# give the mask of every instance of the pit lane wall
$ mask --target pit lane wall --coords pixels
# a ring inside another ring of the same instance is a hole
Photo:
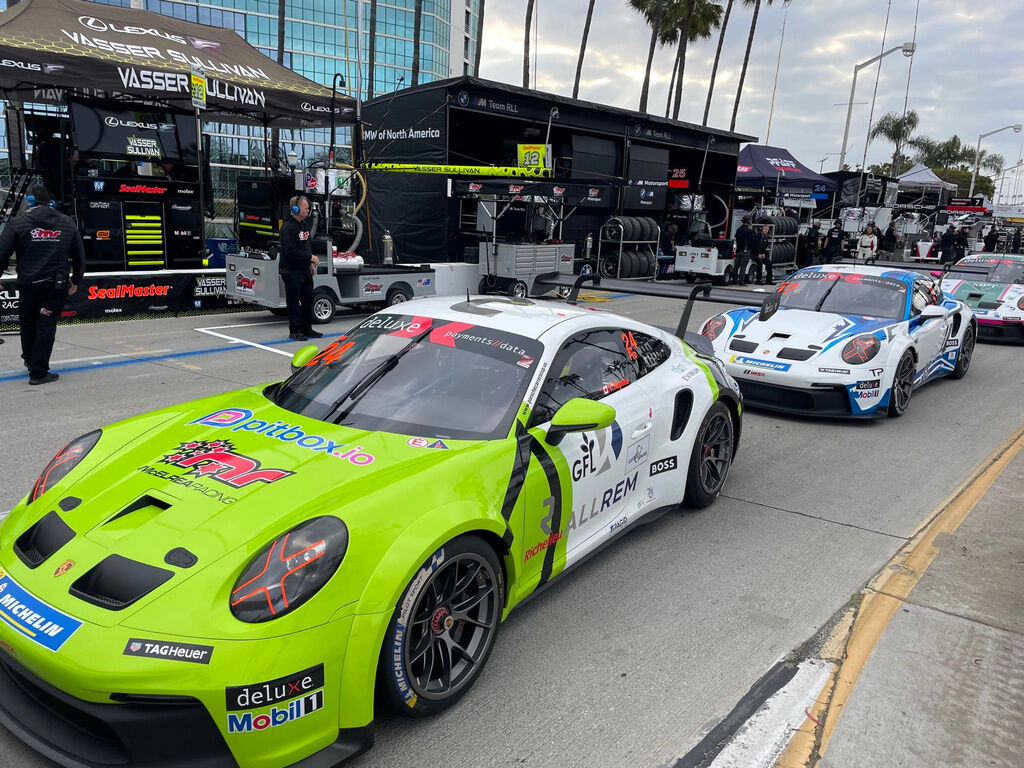
[[[228,297],[226,293],[226,277],[224,269],[204,269],[188,271],[166,271],[86,274],[74,295],[68,297],[61,315],[61,323],[137,317],[176,316],[238,310],[250,310],[258,308]],[[0,332],[19,331],[19,292],[14,275],[0,279]]]

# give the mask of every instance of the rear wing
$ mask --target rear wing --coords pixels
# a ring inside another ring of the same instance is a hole
[[[676,337],[684,338],[695,301],[702,301],[752,307],[763,307],[767,298],[773,298],[777,308],[778,297],[773,292],[762,297],[756,297],[749,292],[732,289],[714,288],[709,284],[687,287],[646,282],[636,282],[619,279],[603,278],[597,273],[575,276],[557,273],[546,273],[535,278],[535,285],[556,288],[570,288],[566,303],[577,304],[580,288],[586,284],[594,290],[681,299],[686,302],[675,332]]]

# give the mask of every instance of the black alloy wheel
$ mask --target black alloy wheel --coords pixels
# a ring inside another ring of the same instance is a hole
[[[700,508],[708,506],[718,497],[727,479],[735,448],[735,431],[729,408],[719,400],[713,404],[706,414],[697,434],[690,461],[684,502],[687,506]]]
[[[410,582],[398,604],[389,626],[381,654],[378,681],[391,709],[400,714],[413,717],[434,715],[453,705],[471,686],[481,672],[493,647],[504,605],[503,571],[497,556],[491,547],[477,536],[466,535],[449,542],[428,559]]]
[[[956,364],[950,376],[955,379],[961,379],[967,374],[972,360],[976,342],[974,326],[968,323],[962,340]]]
[[[915,364],[913,354],[908,350],[901,358],[894,376],[891,389],[888,413],[889,417],[897,417],[905,414],[913,392],[915,373]]]

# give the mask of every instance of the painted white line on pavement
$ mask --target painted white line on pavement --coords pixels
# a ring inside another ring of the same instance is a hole
[[[266,320],[268,321],[242,324],[235,324],[207,327],[207,329],[217,330],[222,329],[247,327],[260,326],[272,326],[285,324],[288,321],[278,321]],[[195,329],[198,330],[205,330],[203,329]]]
[[[132,359],[133,355],[121,353],[119,354],[112,354],[51,361],[51,365],[96,361],[114,358]],[[172,349],[161,349],[157,350],[147,350],[145,356],[157,355],[173,351]]]
[[[226,340],[230,342],[244,345],[271,352],[282,356],[293,357],[292,353],[281,350],[254,342],[223,334],[218,333],[210,328],[196,328],[195,331],[203,333]],[[233,326],[218,326],[218,328],[231,327]]]
[[[806,711],[813,705],[835,668],[834,664],[813,660],[800,663],[796,673],[789,683],[770,697],[738,731],[728,745],[722,750],[711,764],[710,768],[770,768],[782,754],[793,734],[807,719]]]

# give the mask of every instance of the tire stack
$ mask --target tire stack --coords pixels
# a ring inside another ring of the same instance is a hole
[[[617,245],[620,241],[620,226],[621,230],[622,251],[618,253],[612,252],[602,258],[601,271],[603,275],[610,277],[618,276],[624,278],[654,276],[657,270],[657,258],[654,254],[660,237],[660,229],[654,219],[648,217],[616,216],[610,218],[601,229],[601,237],[603,241]],[[635,247],[639,244],[650,244],[651,247]]]
[[[794,217],[761,216],[754,222],[759,225],[774,225],[774,237],[795,237],[799,231],[799,220]],[[772,264],[778,264],[796,263],[796,244],[795,240],[776,240],[773,245],[772,254]]]

